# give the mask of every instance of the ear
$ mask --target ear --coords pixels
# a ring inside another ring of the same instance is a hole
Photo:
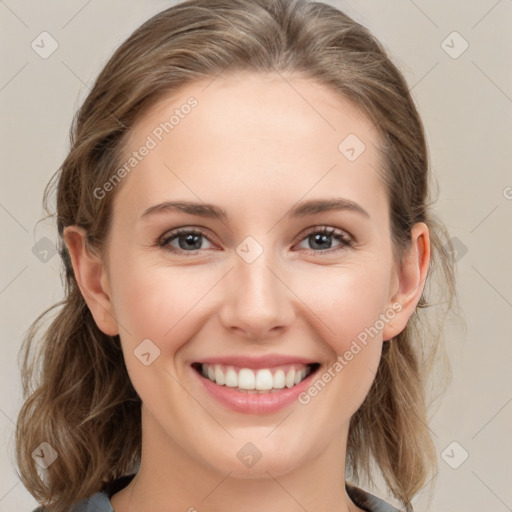
[[[414,312],[423,292],[425,280],[427,276],[430,259],[430,242],[428,226],[425,223],[421,222],[414,225],[411,231],[411,240],[410,245],[404,253],[402,261],[397,271],[398,285],[390,305],[397,313],[385,326],[383,330],[383,340],[386,341],[396,336],[404,330],[410,317]]]
[[[106,268],[104,263],[100,257],[92,253],[87,243],[87,233],[83,228],[76,226],[69,226],[64,229],[63,237],[70,255],[76,281],[98,327],[103,333],[113,336],[119,334],[117,322],[115,317]]]

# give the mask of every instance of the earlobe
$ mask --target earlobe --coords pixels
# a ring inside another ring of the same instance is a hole
[[[400,266],[397,270],[398,288],[390,305],[394,310],[399,312],[388,322],[383,331],[383,340],[386,341],[396,336],[405,329],[410,317],[414,312],[423,292],[425,282],[428,272],[430,260],[430,242],[428,226],[425,223],[421,222],[414,225],[411,231],[411,240],[409,248],[404,253],[403,258]]]
[[[106,334],[113,336],[119,334],[117,322],[115,317],[106,267],[101,258],[91,252],[86,243],[87,237],[86,231],[78,226],[67,226],[64,231],[64,240],[68,249],[70,256],[76,281],[83,296],[99,329]]]

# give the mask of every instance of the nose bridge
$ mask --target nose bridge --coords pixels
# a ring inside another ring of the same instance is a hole
[[[291,321],[293,313],[292,295],[279,276],[276,260],[270,248],[265,248],[252,237],[247,237],[237,248],[234,257],[234,267],[230,274],[230,285],[222,310],[222,319],[226,328],[241,330],[249,337],[264,337],[270,331],[278,327],[283,327]]]

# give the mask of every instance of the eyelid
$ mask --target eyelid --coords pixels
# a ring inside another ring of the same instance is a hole
[[[324,226],[319,225],[308,228],[299,235],[293,245],[295,245],[307,239],[309,235],[320,233],[326,234],[340,241],[340,246],[322,250],[304,249],[304,251],[314,254],[325,254],[335,252],[347,248],[354,247],[356,242],[353,236],[345,230],[324,225]],[[185,254],[194,255],[206,249],[198,249],[191,251],[186,251],[181,249],[173,248],[169,245],[170,240],[179,238],[180,235],[193,234],[199,235],[207,239],[211,244],[218,245],[212,238],[203,228],[192,226],[186,226],[173,229],[158,238],[156,244],[161,247],[166,248],[170,252],[178,254]]]
[[[294,245],[303,241],[313,234],[323,233],[340,240],[341,246],[333,248],[321,250],[305,249],[306,252],[317,254],[325,254],[335,252],[342,249],[354,247],[356,242],[353,236],[345,230],[324,225],[325,226],[314,226],[301,233]]]
[[[350,233],[345,230],[326,225],[320,225],[305,229],[307,230],[301,233],[299,239],[300,240],[311,234],[321,232],[325,232],[333,235],[342,236],[348,240],[354,241],[354,237]]]
[[[202,228],[191,226],[176,228],[166,232],[166,233],[157,239],[157,245],[165,248],[170,240],[178,238],[180,235],[191,234],[195,234],[200,235],[207,239],[211,244],[217,245],[212,239],[212,237]],[[185,251],[175,248],[167,249],[171,252],[178,253],[186,253],[195,254],[202,249],[191,251]]]

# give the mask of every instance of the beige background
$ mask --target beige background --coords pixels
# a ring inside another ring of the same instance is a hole
[[[448,344],[453,363],[453,381],[431,424],[440,459],[440,474],[430,506],[421,494],[415,502],[417,512],[512,511],[512,280],[511,273],[512,159],[511,0],[431,1],[340,0],[330,2],[370,28],[390,51],[406,77],[426,125],[434,171],[440,184],[438,208],[459,248],[458,274],[461,302],[467,322],[467,332],[456,324],[448,325]],[[73,115],[103,64],[116,47],[142,22],[174,1],[88,0],[6,0],[0,2],[1,50],[0,84],[1,154],[0,221],[2,228],[0,283],[1,344],[0,391],[0,511],[19,512],[32,510],[37,505],[19,481],[14,465],[13,436],[15,419],[22,401],[16,357],[25,331],[37,314],[61,297],[60,264],[50,245],[45,264],[42,237],[55,241],[55,230],[50,222],[40,222],[42,188],[66,155],[69,126]],[[56,51],[44,60],[31,47],[31,42],[45,30],[59,43]],[[469,47],[457,57],[467,41]]]

